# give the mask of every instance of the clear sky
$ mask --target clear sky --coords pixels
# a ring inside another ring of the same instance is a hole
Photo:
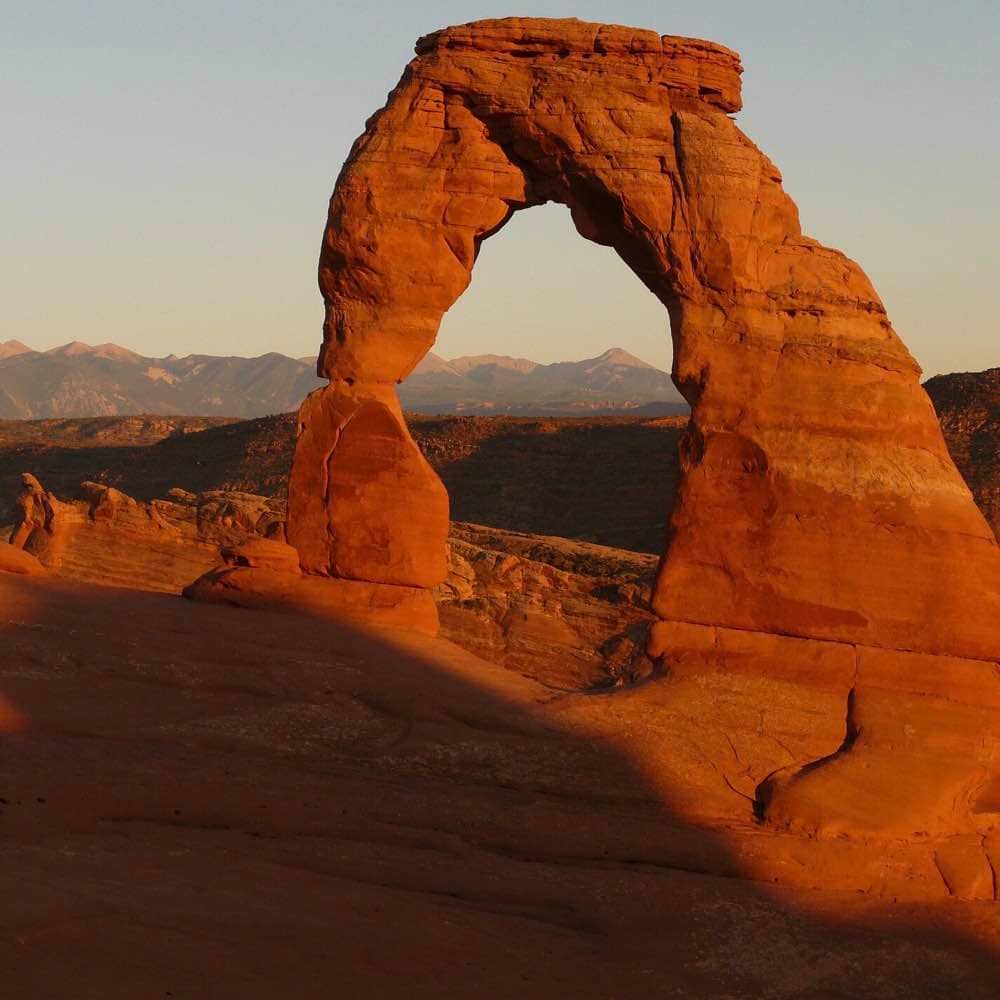
[[[75,0],[0,0],[0,274],[0,340],[16,338],[41,349],[71,340],[118,343],[144,353],[315,354],[323,315],[314,272],[328,195],[350,144],[399,77],[417,36],[447,24],[514,13],[611,21],[719,41],[741,51],[745,68],[741,127],[778,163],[808,233],[857,259],[873,279],[899,331],[928,373],[1000,365],[1000,329],[994,297],[1000,286],[1000,196],[1000,4],[993,0],[837,0],[670,2],[666,0],[538,0],[512,9],[500,3],[309,0]],[[586,357],[615,344],[666,367],[670,355],[665,314],[613,253],[577,238],[564,208],[549,206],[522,213],[483,249],[471,288],[446,317],[436,350],[443,354],[507,353],[545,361]]]

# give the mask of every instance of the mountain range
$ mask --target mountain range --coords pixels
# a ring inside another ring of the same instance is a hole
[[[493,355],[466,356],[447,361],[431,351],[400,387],[400,397],[406,410],[425,413],[443,413],[529,415],[590,415],[626,412],[646,414],[687,412],[687,406],[667,374],[620,348],[611,348],[595,358],[575,362],[537,363],[527,359]]]
[[[146,357],[111,343],[92,346],[77,341],[46,351],[36,351],[18,341],[0,342],[0,418],[13,419],[150,414],[251,417],[296,410],[306,394],[325,382],[316,376],[313,358],[292,358],[274,352],[253,358],[202,355]],[[469,356],[446,360],[430,352],[398,390],[403,406],[416,412],[527,415],[592,415],[625,412],[650,415],[685,412],[687,408],[667,374],[617,347],[596,358],[543,365],[526,359],[494,355]]]
[[[44,352],[35,351],[16,341],[0,342],[0,417],[21,419],[59,417],[121,415],[144,413],[251,417],[296,409],[305,395],[321,383],[309,364],[273,352],[256,358],[199,356],[148,358],[111,343],[93,347],[76,341]]]

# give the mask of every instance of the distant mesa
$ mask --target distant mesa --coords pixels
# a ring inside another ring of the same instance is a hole
[[[42,352],[15,340],[0,344],[0,420],[149,414],[254,417],[296,410],[305,397],[326,381],[316,376],[316,357],[292,358],[273,352],[254,358],[202,355],[146,357],[111,342],[93,346],[77,340]],[[597,415],[624,412],[654,415],[686,412],[687,408],[668,375],[618,347],[595,358],[551,364],[493,354],[457,357],[449,361],[430,353],[400,387],[399,394],[404,407],[426,414]]]

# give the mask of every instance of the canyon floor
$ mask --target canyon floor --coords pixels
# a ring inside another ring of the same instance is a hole
[[[743,859],[757,834],[751,824],[692,829],[662,789],[654,788],[599,720],[610,715],[627,738],[644,723],[644,691],[563,694],[471,655],[447,642],[225,607],[195,605],[173,596],[0,575],[0,689],[5,699],[0,747],[0,892],[0,955],[5,993],[20,997],[124,998],[509,997],[898,998],[995,997],[1000,915],[994,903],[945,901],[910,903],[866,894],[777,887],[747,877]]]

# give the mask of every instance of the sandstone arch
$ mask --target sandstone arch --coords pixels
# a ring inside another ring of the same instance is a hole
[[[659,573],[651,651],[668,663],[720,648],[720,629],[744,634],[742,661],[754,662],[756,643],[783,636],[779,666],[769,653],[760,669],[796,677],[805,686],[833,681],[813,675],[816,643],[841,653],[847,736],[843,748],[818,765],[774,775],[760,790],[760,805],[774,821],[818,832],[956,833],[987,829],[996,821],[1000,693],[1000,551],[947,453],[915,362],[893,330],[876,292],[858,264],[802,234],[795,205],[782,189],[780,172],[733,123],[741,104],[739,56],[709,42],[576,21],[505,19],[451,28],[425,36],[384,108],[372,117],[339,176],[331,201],[318,272],[327,312],[319,371],[331,381],[304,403],[290,489],[289,535],[306,574],[358,581],[368,601],[373,585],[431,601],[426,589],[442,578],[448,498],[406,432],[394,390],[434,342],[442,315],[466,288],[480,242],[500,230],[515,212],[550,200],[567,204],[580,235],[612,247],[671,313],[675,381],[693,408],[683,456],[685,474]]]

